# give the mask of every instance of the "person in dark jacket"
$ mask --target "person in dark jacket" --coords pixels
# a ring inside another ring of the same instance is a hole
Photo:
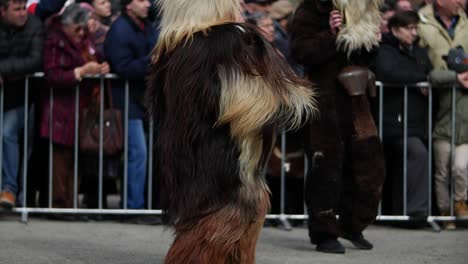
[[[426,50],[418,46],[415,42],[418,38],[417,29],[419,18],[415,11],[399,11],[390,19],[388,25],[389,33],[383,35],[383,40],[377,54],[374,69],[378,80],[384,83],[399,84],[412,84],[427,81],[427,77],[432,67]],[[408,87],[407,132],[408,138],[407,205],[407,215],[418,217],[428,215],[428,188],[429,180],[427,175],[428,161],[428,152],[424,142],[427,134],[427,103],[426,90],[414,87]],[[402,171],[403,142],[404,130],[404,91],[403,86],[392,86],[384,89],[383,114],[383,134],[387,163],[388,183],[392,183],[392,213],[403,214]]]
[[[113,93],[114,105],[125,112],[125,100],[128,98],[128,198],[124,208],[139,209],[144,208],[145,204],[145,196],[144,198],[146,177],[147,151],[143,121],[145,114],[145,109],[142,104],[145,87],[145,77],[149,69],[150,59],[150,54],[156,42],[157,38],[156,30],[147,18],[150,5],[148,0],[139,1],[137,0],[121,0],[122,14],[111,26],[104,43],[104,49],[105,55],[110,64],[112,72],[118,74],[121,80],[113,82]],[[125,86],[127,80],[129,83],[129,97],[125,98]]]
[[[383,152],[376,128],[371,117],[367,95],[363,93],[356,95],[347,92],[337,78],[342,69],[349,65],[367,67],[371,61],[374,48],[378,43],[379,12],[378,1],[364,0],[347,1],[339,0],[304,0],[296,10],[293,20],[289,25],[291,40],[290,46],[292,56],[305,67],[306,76],[316,85],[319,95],[318,99],[320,116],[309,125],[305,140],[305,149],[311,165],[305,185],[305,198],[309,216],[309,235],[311,243],[316,244],[318,251],[329,253],[345,253],[345,248],[336,238],[343,237],[349,240],[359,249],[372,249],[373,245],[363,237],[363,230],[375,220],[378,210],[385,170]],[[346,5],[346,11],[354,11],[367,16],[346,16],[346,24],[340,11],[336,10],[335,4]],[[354,30],[362,28],[367,29],[358,33]],[[362,72],[369,73],[367,69]],[[336,214],[340,216],[337,221]]]
[[[26,9],[26,0],[0,0],[0,89],[4,90],[5,101],[3,123],[3,158],[1,195],[0,204],[5,207],[10,208],[15,207],[15,200],[18,189],[17,186],[17,180],[19,164],[19,135],[24,130],[25,100],[25,75],[41,70],[42,62],[43,34],[41,21],[33,16],[28,15]],[[30,123],[28,132],[32,132],[32,126]],[[32,111],[28,111],[30,118],[32,115]],[[29,118],[30,122],[34,119]]]

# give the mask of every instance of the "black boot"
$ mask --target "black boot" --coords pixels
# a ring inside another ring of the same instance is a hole
[[[322,252],[326,253],[343,254],[345,253],[345,249],[341,243],[336,239],[326,239],[316,244],[317,245],[316,250]]]
[[[344,233],[342,237],[348,240],[355,246],[359,249],[366,250],[370,250],[373,248],[373,244],[369,242],[369,241],[365,239],[362,233],[354,234]]]

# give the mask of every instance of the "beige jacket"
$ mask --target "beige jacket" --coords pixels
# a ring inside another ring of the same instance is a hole
[[[442,56],[447,54],[450,48],[461,46],[468,52],[468,21],[465,13],[462,10],[459,14],[460,17],[455,32],[455,37],[452,41],[447,31],[436,19],[434,13],[433,5],[427,5],[419,11],[420,21],[418,28],[419,29],[420,45],[428,50],[429,57],[435,69],[447,69],[446,63],[442,58]]]
[[[436,19],[434,15],[434,10],[432,5],[427,5],[418,12],[421,20],[419,24],[420,45],[427,49],[430,59],[433,64],[435,70],[443,70],[447,69],[446,63],[441,57],[447,54],[450,48],[461,46],[468,52],[468,21],[466,15],[460,11],[460,17],[457,25],[455,29],[455,36],[452,40],[447,31]],[[439,139],[450,140],[451,136],[451,116],[452,102],[451,89],[438,89],[439,95],[439,110],[436,117],[433,135],[434,139]],[[456,115],[455,140],[456,145],[468,143],[468,89],[458,88],[456,94],[456,102],[457,106],[455,114]],[[456,81],[455,72],[450,77]],[[437,85],[437,81],[433,84]]]

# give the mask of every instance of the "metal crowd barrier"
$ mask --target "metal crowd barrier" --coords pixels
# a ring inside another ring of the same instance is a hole
[[[27,77],[25,81],[25,107],[22,170],[22,206],[14,208],[13,212],[20,213],[22,222],[27,222],[29,213],[39,213],[90,214],[127,214],[150,215],[161,215],[162,210],[152,209],[153,188],[153,169],[151,148],[154,134],[152,120],[149,120],[148,143],[148,154],[147,209],[127,209],[128,192],[127,188],[128,176],[128,132],[129,82],[126,80],[125,91],[124,130],[124,149],[123,154],[124,158],[123,175],[122,209],[104,209],[102,204],[103,192],[103,161],[104,157],[102,148],[103,134],[104,86],[104,79],[119,79],[116,75],[112,74],[89,76],[85,78],[100,80],[100,127],[99,136],[100,142],[98,176],[99,180],[98,208],[94,209],[78,208],[78,186],[79,150],[78,146],[79,112],[79,101],[80,89],[78,85],[75,89],[75,127],[74,150],[74,173],[73,208],[52,208],[52,201],[53,197],[52,190],[53,184],[52,169],[53,161],[52,157],[53,149],[52,140],[49,140],[49,179],[48,208],[27,207],[27,195],[28,143],[28,100],[30,79],[44,77],[44,73],[37,73]],[[452,221],[457,219],[454,215],[452,171],[450,169],[450,210],[451,216],[438,216],[432,215],[432,128],[433,121],[432,117],[433,93],[432,84],[425,82],[410,84],[384,84],[380,82],[375,82],[379,89],[379,136],[383,139],[383,104],[385,87],[403,87],[404,97],[403,137],[404,141],[403,160],[403,215],[382,215],[381,206],[376,221],[407,221],[411,219],[407,214],[407,159],[408,151],[407,147],[408,133],[408,89],[428,88],[428,137],[427,141],[428,147],[428,163],[427,174],[429,178],[429,205],[427,221],[432,225],[435,230],[441,230],[435,221]],[[294,219],[299,220],[304,220],[308,218],[305,206],[303,214],[286,214],[286,170],[285,166],[286,136],[283,130],[281,137],[281,165],[280,214],[268,214],[266,219],[278,219],[286,229],[292,229],[288,220]],[[455,112],[456,106],[455,91],[459,87],[455,84],[451,87],[452,93],[452,135],[455,134],[456,117]],[[4,90],[0,88],[0,131],[3,131]],[[50,88],[50,126],[52,126],[53,114],[53,89]],[[450,165],[454,159],[454,148],[455,144],[454,137],[451,137],[451,144]],[[306,157],[304,157],[305,164],[304,173],[304,180],[307,174],[308,166]],[[0,151],[0,172],[2,169],[3,151]],[[0,142],[0,150],[3,150],[3,133]],[[49,127],[50,134],[48,138],[52,139],[52,127]],[[2,185],[2,177],[0,177],[0,188]]]

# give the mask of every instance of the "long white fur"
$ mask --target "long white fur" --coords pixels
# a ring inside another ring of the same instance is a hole
[[[338,49],[344,51],[349,55],[354,51],[364,48],[369,51],[375,46],[377,46],[379,41],[378,35],[381,16],[379,8],[382,3],[382,0],[333,0],[336,8],[344,14],[344,23],[338,34],[337,41],[336,40]]]

